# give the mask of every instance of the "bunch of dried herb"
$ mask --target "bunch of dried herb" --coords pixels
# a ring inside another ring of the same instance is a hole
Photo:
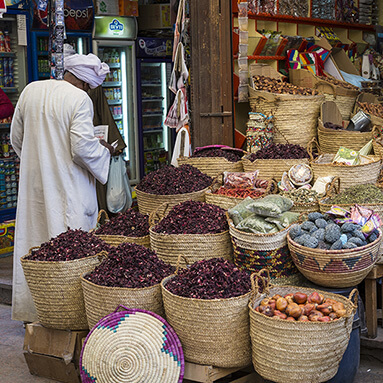
[[[383,191],[375,185],[371,184],[362,184],[360,185],[356,185],[348,188],[339,194],[334,196],[329,197],[326,201],[326,203],[331,204],[364,204],[379,203],[383,203]]]

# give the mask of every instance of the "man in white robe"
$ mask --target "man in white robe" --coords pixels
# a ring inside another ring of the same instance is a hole
[[[95,180],[106,183],[108,175],[110,156],[113,149],[109,144],[100,141],[94,135],[92,102],[87,93],[89,87],[94,88],[102,83],[110,69],[94,55],[73,55],[65,66],[64,80],[47,80],[34,82],[27,85],[21,94],[16,107],[11,126],[11,143],[20,160],[19,190],[18,195],[14,246],[12,319],[27,322],[37,321],[35,308],[22,269],[20,258],[28,253],[30,248],[38,246],[70,228],[88,231],[96,226],[98,213]]]

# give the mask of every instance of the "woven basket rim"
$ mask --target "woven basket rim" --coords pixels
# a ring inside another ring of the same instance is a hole
[[[293,161],[302,162],[300,161],[305,160],[309,161],[310,159],[309,157],[305,157],[297,159],[293,158],[295,159],[256,159],[253,161],[251,161],[248,157],[253,153],[246,154],[248,155],[243,156],[241,160],[251,162],[249,163],[254,164],[258,161],[273,162],[278,162]]]
[[[222,232],[218,233],[197,234],[172,234],[162,233],[158,233],[152,230],[156,225],[153,226],[148,230],[155,235],[161,236],[169,238],[170,237],[175,237],[179,238],[181,236],[185,238],[194,238],[197,236],[215,237],[224,235],[229,233],[229,230],[226,230]]]
[[[297,224],[297,222],[295,222],[291,224],[285,228],[277,232],[273,233],[251,233],[243,231],[240,230],[235,228],[234,224],[228,213],[229,212],[226,212],[226,216],[228,221],[229,227],[233,230],[241,234],[242,235],[248,235],[254,237],[254,236],[259,237],[267,238],[275,236],[281,234],[286,231],[288,231],[291,227],[293,225]]]
[[[281,99],[282,101],[287,100],[295,100],[293,99],[302,100],[307,100],[311,99],[314,100],[318,100],[325,97],[324,96],[324,95],[320,93],[316,95],[303,95],[283,94],[285,93],[280,94],[271,92],[263,91],[254,89],[250,84],[248,84],[249,90],[249,95],[250,93],[249,99],[253,98],[257,98],[257,96],[251,96],[251,92],[252,93],[269,94],[270,96],[270,94],[276,97],[276,99]],[[275,102],[273,101],[266,100],[264,101],[271,102]]]
[[[329,326],[329,323],[337,323],[345,321],[354,315],[354,311],[351,305],[351,310],[348,306],[347,315],[343,316],[335,321],[323,322],[315,322],[311,321],[305,322],[301,321],[301,322],[297,321],[293,322],[288,326],[296,326],[299,322],[298,326],[318,326],[322,325]],[[260,318],[270,320],[270,324],[273,323],[279,323],[275,320],[285,321],[282,323],[289,322],[284,319],[269,317],[263,314],[258,312],[253,308],[254,300],[259,299],[257,298],[250,301],[248,307],[251,313],[256,315],[260,315]],[[274,288],[289,289],[296,289],[298,292],[302,287],[286,285],[270,285],[269,290]],[[308,288],[304,287],[305,290],[309,290],[317,292],[325,296],[330,293],[334,295],[338,295],[337,294],[322,290],[318,289]],[[340,299],[349,303],[349,299],[343,295],[339,295]],[[260,296],[264,295],[264,293],[261,293]]]
[[[114,290],[121,291],[140,291],[152,289],[152,288],[160,286],[160,282],[155,284],[155,285],[139,288],[120,287],[114,286],[104,286],[96,284],[90,281],[85,278],[86,275],[90,274],[90,272],[89,272],[82,274],[80,277],[81,282],[84,282],[94,287],[102,289],[106,289],[110,291]]]
[[[321,198],[318,202],[319,204],[320,205],[322,206],[331,205],[329,206],[336,205],[332,203],[326,203],[326,199],[327,200],[332,197],[330,196],[326,197]],[[374,206],[382,206],[383,208],[383,202],[377,202],[375,203],[364,203],[359,205],[365,207]],[[336,204],[337,205],[335,206],[344,207],[349,207],[355,205],[355,203],[351,203],[347,204]]]
[[[371,136],[371,131],[366,132],[356,131],[340,130],[336,130],[324,127],[324,125],[319,124],[318,125],[318,130],[321,130],[327,133],[331,133],[336,134],[338,133],[343,135],[344,134],[349,134],[353,135],[357,134],[361,136],[363,135],[367,136]],[[319,116],[318,121],[319,119],[322,123],[323,124],[323,123]]]
[[[331,250],[309,248],[299,244],[292,240],[288,232],[287,237],[288,244],[291,243],[291,244],[299,249],[303,249],[305,251],[309,251],[314,255],[345,255],[343,254],[349,255],[353,253],[356,253],[362,250],[372,247],[378,243],[382,238],[383,233],[381,229],[379,227],[378,229],[379,233],[379,237],[374,241],[366,245],[351,249]]]
[[[177,295],[171,292],[167,289],[165,285],[170,279],[174,278],[177,274],[173,274],[169,276],[164,278],[161,282],[161,288],[165,290],[168,294],[177,298],[180,299],[187,301],[204,302],[216,302],[238,300],[241,298],[245,298],[246,296],[250,296],[252,292],[251,290],[247,293],[239,296],[227,298],[204,299],[184,297]]]
[[[24,259],[31,254],[30,253],[30,252],[20,258],[20,262],[25,262],[23,263],[29,262],[41,264],[61,264],[76,263],[83,260],[87,260],[92,258],[99,257],[105,251],[102,251],[94,255],[80,258],[72,260],[58,261],[48,261],[36,260]]]
[[[119,238],[127,239],[125,238],[131,239],[129,238],[136,239],[146,239],[150,237],[149,234],[148,234],[144,236],[131,236],[117,235],[99,234],[95,234],[94,232],[94,235],[101,237],[111,237],[121,239]]]
[[[191,157],[182,156],[178,157],[177,161],[178,160],[192,160],[197,162],[201,162],[209,164],[211,162],[221,161],[226,162],[229,164],[235,164],[241,161],[241,160],[246,153],[245,151],[244,154],[238,161],[230,161],[224,157],[195,157],[189,156]]]
[[[350,168],[364,167],[370,165],[376,164],[378,162],[382,162],[382,157],[374,155],[370,155],[367,157],[372,157],[374,161],[368,163],[355,165],[339,165],[331,163],[320,163],[316,162],[319,157],[318,158],[313,160],[312,162],[310,159],[310,166],[316,165],[317,166],[335,167],[340,168],[347,170]],[[331,154],[332,156],[332,153],[321,153],[324,154]],[[334,156],[335,158],[335,153]]]
[[[175,198],[179,196],[184,196],[193,195],[196,193],[200,193],[209,189],[211,185],[210,185],[205,188],[200,190],[199,190],[187,193],[173,194],[166,195],[164,194],[159,194],[147,193],[135,188],[135,191],[140,193],[144,195],[156,197],[173,197]]]

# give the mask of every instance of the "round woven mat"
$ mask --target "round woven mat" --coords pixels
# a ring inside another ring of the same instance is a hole
[[[80,359],[81,378],[83,383],[95,382],[100,383],[122,382],[131,383],[142,383],[146,382],[157,383],[181,383],[184,375],[184,358],[181,344],[175,332],[163,318],[149,311],[137,309],[130,309],[119,306],[124,311],[116,311],[102,318],[88,335],[83,344]]]

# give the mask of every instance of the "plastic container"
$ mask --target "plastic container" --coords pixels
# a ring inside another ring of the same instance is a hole
[[[239,44],[248,44],[248,32],[246,31],[239,31]]]
[[[239,17],[238,20],[238,26],[240,31],[248,31],[248,17]]]
[[[239,57],[247,57],[248,55],[248,45],[246,44],[239,44]]]

